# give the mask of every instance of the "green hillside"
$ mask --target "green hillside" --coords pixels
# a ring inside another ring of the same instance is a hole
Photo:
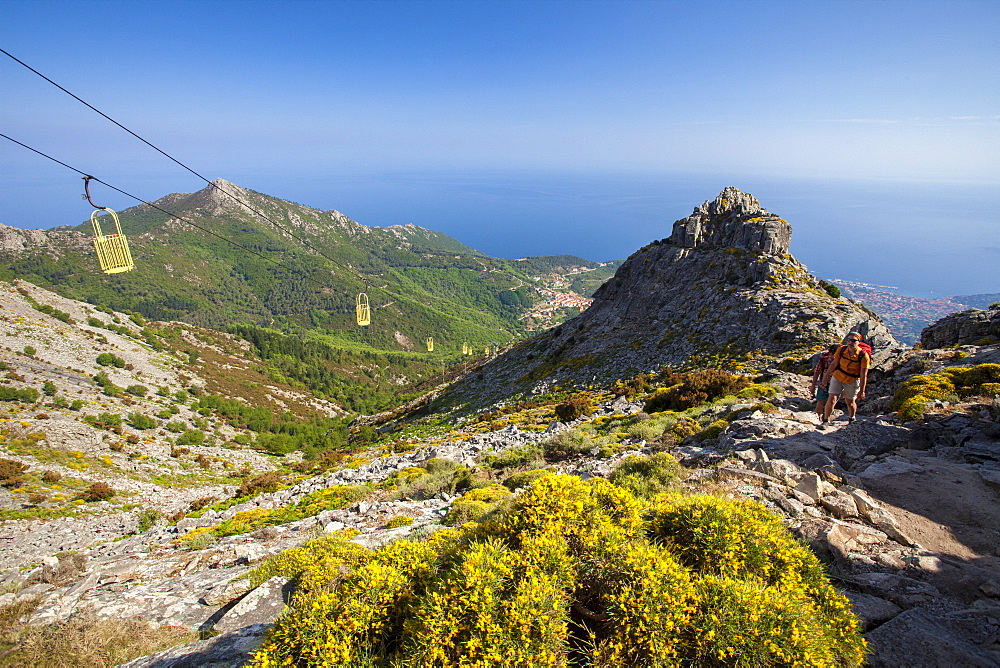
[[[21,278],[75,299],[160,321],[177,321],[222,330],[251,327],[322,346],[323,357],[347,364],[399,369],[395,383],[400,387],[423,378],[460,359],[463,341],[478,349],[524,337],[527,331],[520,317],[537,299],[534,275],[557,271],[578,272],[567,278],[600,283],[609,275],[603,265],[565,255],[516,261],[490,257],[443,234],[411,225],[380,228],[364,226],[335,211],[320,211],[219,182],[196,193],[168,195],[154,203],[123,210],[119,215],[135,260],[135,270],[108,276],[99,271],[89,239],[90,223],[49,233],[49,244],[6,256],[0,279]],[[355,299],[364,290],[371,302],[372,325],[362,328],[355,323]],[[351,403],[349,386],[332,393],[330,382],[318,382],[313,388]],[[434,353],[426,352],[426,338],[434,337]],[[299,381],[309,384],[310,375],[301,370]],[[366,410],[376,405],[367,397]],[[317,359],[315,349],[306,358]]]

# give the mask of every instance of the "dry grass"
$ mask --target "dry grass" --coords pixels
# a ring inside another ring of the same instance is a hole
[[[44,625],[27,625],[24,620],[38,604],[36,599],[0,607],[0,638],[5,649],[0,655],[0,666],[28,666],[42,668],[63,668],[67,666],[83,668],[112,666],[184,643],[199,639],[196,631],[180,627],[155,627],[146,621],[99,619],[91,613],[75,614],[65,621]]]

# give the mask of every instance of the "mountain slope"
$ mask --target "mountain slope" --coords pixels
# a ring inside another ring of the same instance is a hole
[[[21,278],[73,298],[162,321],[178,321],[218,329],[241,325],[262,328],[355,355],[354,367],[408,367],[399,375],[401,384],[427,376],[458,359],[465,341],[479,349],[523,336],[529,324],[522,316],[542,298],[537,270],[560,271],[547,261],[513,261],[490,257],[443,234],[408,224],[381,228],[364,226],[335,211],[322,211],[251,191],[219,179],[199,192],[170,194],[153,203],[124,210],[119,214],[137,266],[134,271],[109,276],[98,272],[90,240],[90,224],[48,231],[22,230],[0,226],[0,279]],[[568,256],[560,261],[566,273],[588,274],[588,283],[580,288],[593,290],[606,273],[599,264]],[[362,329],[355,323],[355,298],[365,290],[372,306],[372,326]],[[426,338],[434,338],[434,353],[426,352]]]

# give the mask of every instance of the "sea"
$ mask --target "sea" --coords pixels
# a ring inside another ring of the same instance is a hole
[[[1000,292],[1000,183],[955,183],[761,177],[732,174],[655,173],[620,170],[491,170],[423,169],[387,171],[344,170],[321,174],[267,173],[251,168],[213,175],[265,194],[324,210],[335,209],[368,226],[414,224],[446,234],[490,256],[509,258],[570,253],[591,261],[623,260],[648,243],[670,236],[673,222],[690,214],[697,205],[714,198],[728,185],[753,194],[766,209],[788,221],[793,229],[790,252],[817,277],[888,286],[901,295],[928,298]],[[90,210],[75,191],[55,197],[20,184],[0,206],[1,223],[27,229],[85,222]],[[183,184],[153,176],[134,187],[149,202],[172,192],[193,192],[205,183]],[[135,203],[103,187],[100,194],[111,201],[103,205],[120,209]],[[23,195],[26,203],[19,209],[13,195]],[[83,190],[72,178],[66,189]]]
[[[892,292],[915,297],[939,298],[955,294],[1000,293],[1000,185],[923,183],[891,181],[743,178],[730,176],[629,173],[494,171],[352,175],[337,183],[318,179],[308,197],[310,207],[335,208],[365,225],[415,224],[446,234],[491,256],[511,258],[569,253],[593,261],[624,259],[649,242],[670,236],[673,222],[690,214],[697,205],[714,198],[728,185],[753,194],[764,208],[788,221],[793,229],[790,252],[815,275],[891,287]],[[327,207],[316,200],[330,195]]]

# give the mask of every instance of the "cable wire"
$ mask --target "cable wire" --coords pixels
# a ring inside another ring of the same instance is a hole
[[[67,89],[0,47],[0,52],[86,106],[118,127],[139,140],[176,164],[207,183],[209,185],[248,209],[323,257],[366,283],[368,279],[360,273],[332,258],[308,241],[271,218],[263,212],[223,189],[199,173],[167,153],[128,128]],[[128,195],[142,202],[144,200]]]
[[[217,233],[183,217],[166,210],[155,204],[148,202],[101,179],[90,175],[39,150],[25,144],[0,132],[1,137],[14,143],[83,176],[91,179],[141,203],[149,206],[173,218],[202,231],[211,236],[228,243],[272,264],[286,268],[290,268],[278,261],[223,235]],[[323,288],[328,288],[329,286],[303,273],[305,279]]]

